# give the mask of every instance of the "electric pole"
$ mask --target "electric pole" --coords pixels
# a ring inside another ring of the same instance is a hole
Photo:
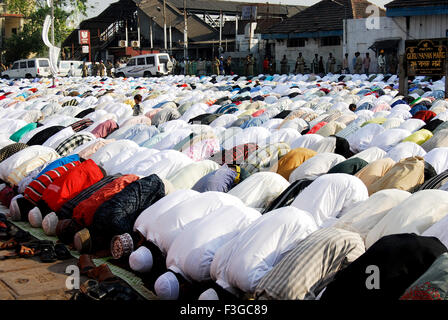
[[[166,0],[163,0],[163,16],[164,32],[164,49],[167,50],[167,35],[166,18]]]
[[[188,34],[187,17],[186,4],[186,0],[183,1],[184,7],[184,60],[186,61],[188,58]]]

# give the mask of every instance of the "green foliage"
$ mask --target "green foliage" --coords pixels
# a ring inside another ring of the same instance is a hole
[[[24,14],[27,18],[22,31],[15,35],[5,41],[3,47],[5,60],[8,64],[19,59],[27,58],[31,53],[35,53],[39,56],[47,56],[48,49],[43,42],[42,35],[43,24],[46,16],[51,13],[51,9],[47,5],[45,0],[7,0],[8,9],[12,12]],[[73,11],[77,11],[85,15],[87,8],[87,0],[54,0],[55,34],[55,45],[62,43],[65,38],[74,30],[68,27],[66,23]],[[36,5],[30,5],[30,2],[34,3]],[[48,39],[52,40],[50,34]]]

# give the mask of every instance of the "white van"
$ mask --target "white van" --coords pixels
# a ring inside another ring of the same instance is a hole
[[[75,69],[75,73],[74,76],[79,77],[83,76],[82,75],[82,69],[83,61],[69,60],[61,60],[63,61],[59,61],[59,66],[58,64],[59,71],[58,76],[65,77],[66,75],[67,77],[70,70],[71,64],[73,63]],[[87,63],[85,64],[89,64],[91,63]]]
[[[1,73],[2,78],[8,79],[27,78],[45,77],[49,77],[51,74],[49,63],[49,59],[45,58],[35,58],[33,59],[26,59],[15,61],[11,69],[5,71]]]
[[[160,76],[167,75],[171,73],[173,69],[173,65],[168,54],[166,53],[158,53],[154,54],[149,54],[132,57],[128,62],[126,66],[115,70],[115,77],[143,77]]]

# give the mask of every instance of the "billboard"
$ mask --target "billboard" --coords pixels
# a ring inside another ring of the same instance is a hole
[[[446,37],[441,39],[411,40],[407,40],[405,44],[406,48],[406,55],[405,53],[408,76],[416,76],[421,75],[425,76],[436,75],[445,75],[447,66],[446,64],[447,54],[447,41]]]
[[[78,34],[79,38],[79,44],[82,45],[90,45],[90,31],[88,30],[79,30]]]
[[[257,7],[255,6],[243,6],[242,9],[242,14],[241,19],[244,20],[255,20],[257,16]]]

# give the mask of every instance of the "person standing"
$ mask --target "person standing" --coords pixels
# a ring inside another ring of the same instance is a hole
[[[324,74],[325,72],[324,64],[323,60],[323,56],[320,56],[319,62],[318,66],[319,74]]]
[[[225,73],[224,64],[224,60],[222,55],[219,60],[220,63],[219,66],[220,75],[224,75]]]
[[[299,56],[297,58],[295,68],[295,73],[298,74],[304,74],[305,66],[305,61],[303,57],[301,52],[299,52]]]
[[[288,72],[288,61],[286,57],[286,55],[284,55],[283,58],[280,63],[281,65],[281,74],[287,74]]]
[[[219,71],[220,61],[217,56],[216,56],[213,63],[213,74],[218,75],[219,75]]]
[[[86,63],[84,60],[82,67],[82,77],[87,77],[88,75],[88,68]]]
[[[107,75],[108,77],[112,77],[112,73],[113,65],[111,61],[109,60],[108,60],[106,65],[106,69]]]
[[[377,60],[378,62],[378,69],[381,74],[385,74],[386,72],[386,61],[384,55],[384,50],[380,50],[380,53]]]
[[[248,55],[247,66],[247,70],[248,76],[253,76],[254,74],[254,60],[252,54],[250,54]]]
[[[267,56],[265,56],[263,63],[263,72],[264,74],[268,74],[270,73],[269,70],[270,69],[269,66],[269,60]]]
[[[312,62],[312,71],[314,74],[318,74],[319,72],[319,58],[318,54],[315,54],[315,56]]]
[[[345,56],[343,60],[342,67],[342,68],[345,73],[345,74],[349,74],[350,72],[349,68],[349,64],[348,53],[345,53]]]
[[[228,56],[225,62],[225,74],[230,75],[231,75],[232,72],[231,67],[232,60],[231,56]]]
[[[356,59],[355,66],[355,73],[357,74],[361,74],[363,65],[363,61],[362,57],[361,57],[359,52],[356,52],[355,55]]]
[[[327,73],[329,73],[334,74],[335,70],[336,60],[332,55],[331,51],[329,54],[329,57],[327,63]]]
[[[103,60],[101,60],[99,66],[99,73],[100,77],[104,77],[106,72],[106,68],[103,62]]]
[[[72,77],[75,76],[75,68],[73,62],[72,64],[71,62],[70,67],[68,74],[68,77]]]
[[[371,60],[369,54],[370,53],[366,53],[366,55],[364,59],[363,58],[363,63],[364,71],[366,75],[369,75],[369,71]]]
[[[391,56],[389,66],[390,64],[390,73],[394,75],[397,74],[398,64],[398,60],[395,52]]]

